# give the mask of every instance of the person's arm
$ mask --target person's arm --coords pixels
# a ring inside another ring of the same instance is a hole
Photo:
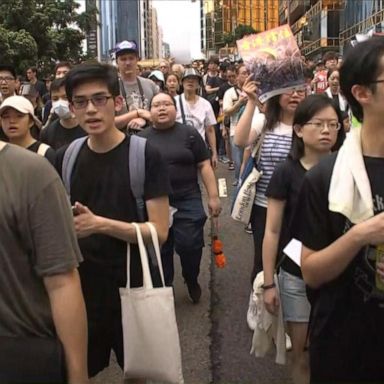
[[[214,88],[210,85],[206,85],[205,88],[206,93],[208,94],[212,94],[216,92],[221,88],[219,87],[214,87]]]
[[[304,279],[307,284],[313,288],[317,288],[324,284],[333,280],[343,273],[362,247],[369,245],[377,245],[384,244],[384,212],[372,218],[365,221],[354,226],[343,235],[327,247],[319,251],[315,251],[307,247],[303,244],[301,259],[301,266]],[[380,276],[384,279],[384,264],[379,262],[378,268]]]
[[[198,168],[200,171],[202,180],[206,189],[208,196],[208,206],[210,215],[215,217],[219,215],[221,211],[221,203],[219,197],[216,181],[215,175],[209,160],[204,160],[198,164]]]
[[[265,232],[263,240],[262,253],[264,277],[264,285],[268,286],[274,283],[274,276],[280,236],[286,202],[286,200],[279,200],[271,198],[268,198],[268,204],[266,221]],[[266,308],[271,314],[276,314],[279,306],[279,299],[276,288],[275,287],[264,290],[264,300]]]
[[[87,344],[88,340],[87,331],[87,319],[85,305],[82,294],[80,280],[77,270],[73,269],[72,271],[47,277],[44,277],[44,283],[49,297],[54,324],[58,336],[63,345],[67,370],[68,379],[68,383],[73,384],[83,384],[88,383],[87,350]]]
[[[243,113],[236,126],[235,130],[234,143],[240,147],[244,147],[249,144],[253,143],[256,139],[258,133],[251,129],[253,116],[255,112],[256,107],[260,104],[258,100],[257,93],[257,83],[251,80],[252,76],[251,74],[245,82],[242,89],[247,95],[248,101],[245,108]]]
[[[247,100],[247,97],[241,96],[236,100],[232,100],[232,95],[234,88],[230,88],[224,95],[223,104],[223,111],[226,116],[231,116],[237,112],[238,112],[241,107],[241,106],[245,104]]]
[[[137,242],[136,231],[132,224],[127,222],[115,220],[96,215],[87,207],[76,201],[75,206],[78,213],[74,218],[75,227],[78,238],[88,237],[93,234],[102,234],[117,238],[124,241],[132,243]],[[157,231],[160,243],[163,243],[167,239],[169,223],[169,201],[168,196],[154,198],[146,201],[146,206],[148,215],[148,219],[155,227]],[[148,228],[144,223],[139,224],[144,240],[150,241],[151,236]]]
[[[132,121],[136,120],[138,124],[140,127],[144,127],[146,125],[146,121],[150,121],[150,115],[149,111],[142,109],[138,109],[136,110],[130,111],[121,115],[115,116],[115,124],[117,128],[122,129],[126,127]]]
[[[212,154],[212,155],[211,159],[213,168],[215,169],[217,166],[218,157],[216,149],[216,135],[215,130],[213,125],[208,125],[210,126],[206,127],[206,134],[207,140],[211,150]]]

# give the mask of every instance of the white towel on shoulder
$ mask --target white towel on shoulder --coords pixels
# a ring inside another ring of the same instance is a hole
[[[328,198],[329,202],[329,210],[333,212],[340,213],[349,219],[352,223],[356,224],[366,220],[374,215],[372,194],[370,184],[364,162],[361,143],[361,128],[354,128],[348,135],[339,151],[334,167],[332,175]]]

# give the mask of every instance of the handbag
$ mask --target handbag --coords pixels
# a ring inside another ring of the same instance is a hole
[[[132,223],[136,231],[143,273],[143,287],[135,288],[130,288],[130,244],[127,248],[127,286],[120,289],[124,351],[124,378],[144,379],[179,384],[184,384],[181,360],[181,353],[174,305],[173,288],[165,286],[158,239],[156,230],[151,223],[144,223],[149,227],[153,244],[158,262],[163,287],[153,287],[147,258],[147,254],[140,229],[137,223]]]
[[[29,337],[12,337],[0,336],[0,383],[37,383],[41,384],[45,383],[54,384],[65,383],[66,375],[64,352],[61,343],[57,338]]]
[[[260,161],[262,143],[265,135],[262,134],[254,148],[250,157],[248,160],[240,177],[238,185],[231,210],[231,216],[234,220],[239,221],[247,225],[249,224],[254,201],[256,194],[256,184],[262,175],[262,171],[257,170],[257,165]]]

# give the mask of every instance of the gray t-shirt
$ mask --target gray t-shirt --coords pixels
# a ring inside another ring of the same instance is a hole
[[[157,85],[151,80],[141,77],[137,77],[135,82],[132,83],[121,80],[120,83],[120,91],[121,95],[125,98],[122,109],[119,114],[138,109],[144,109],[149,110],[149,104],[154,95],[158,93],[159,89]],[[142,92],[140,90],[139,82],[140,83]],[[124,89],[121,87],[124,86]]]
[[[42,157],[8,143],[0,152],[0,336],[30,336],[49,337],[55,334],[49,299],[42,278],[67,272],[75,268],[82,259],[75,234],[69,201],[59,177],[52,166]]]

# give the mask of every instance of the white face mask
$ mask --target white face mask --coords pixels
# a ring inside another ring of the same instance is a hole
[[[58,99],[60,100],[54,101],[52,103],[52,112],[53,112],[61,119],[68,119],[72,117],[72,114],[69,108],[69,102],[66,100]]]

